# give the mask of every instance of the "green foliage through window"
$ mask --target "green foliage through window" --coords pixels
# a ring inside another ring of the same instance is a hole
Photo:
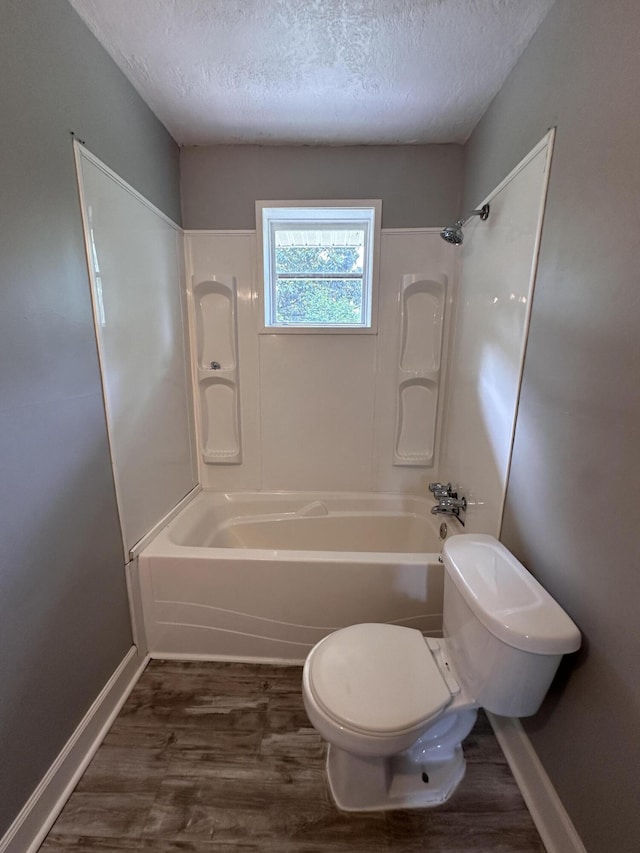
[[[275,248],[276,285],[275,290],[275,319],[278,324],[315,324],[354,325],[362,322],[363,289],[363,260],[362,249],[357,247],[295,246]],[[340,274],[350,277],[341,278]]]

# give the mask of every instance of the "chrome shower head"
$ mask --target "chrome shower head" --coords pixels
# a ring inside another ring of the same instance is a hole
[[[458,219],[454,225],[445,227],[440,233],[441,238],[454,245],[462,245],[464,238],[463,227],[470,217],[478,215],[483,222],[488,218],[490,210],[490,206],[486,203],[481,209],[472,211],[467,220]]]
[[[463,243],[464,236],[462,228],[464,224],[464,220],[458,220],[454,225],[445,227],[440,233],[440,236],[446,241],[455,245],[459,245]]]

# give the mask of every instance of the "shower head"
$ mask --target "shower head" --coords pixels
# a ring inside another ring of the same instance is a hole
[[[440,233],[441,238],[454,245],[462,245],[464,238],[463,227],[468,219],[474,216],[478,215],[483,222],[488,218],[490,210],[490,206],[486,203],[481,209],[472,211],[467,220],[460,219],[456,221],[454,225],[445,227]]]
[[[459,245],[463,243],[464,236],[462,228],[464,224],[464,220],[458,220],[454,225],[445,227],[440,233],[440,236],[446,241],[455,245]]]

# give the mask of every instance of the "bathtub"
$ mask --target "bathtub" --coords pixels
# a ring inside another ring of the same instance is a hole
[[[335,629],[358,622],[379,621],[415,627],[427,634],[440,633],[443,591],[441,520],[429,514],[433,502],[425,498],[380,494],[342,494],[266,492],[219,493],[203,491],[146,546],[137,561],[146,639],[151,657],[165,657],[302,662],[314,644]],[[456,523],[447,522],[450,533],[458,532]]]

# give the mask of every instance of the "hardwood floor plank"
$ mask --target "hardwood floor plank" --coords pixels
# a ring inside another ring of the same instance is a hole
[[[162,780],[166,774],[169,758],[167,748],[159,750],[133,747],[116,747],[103,745],[98,751],[75,789],[76,792],[104,793],[113,793],[117,794],[135,792],[151,794],[155,796]]]
[[[444,812],[439,809],[395,811],[386,813],[387,830],[390,838],[390,849],[411,853],[478,853],[545,853],[545,849],[536,831],[529,813],[524,809],[514,812],[460,814],[456,812]]]
[[[179,840],[183,838],[187,840],[211,840],[214,826],[212,810],[207,803],[200,803],[201,780],[196,777],[180,778],[176,776],[170,776],[165,779],[149,813],[143,829],[144,836],[148,839],[156,837],[166,839]]]
[[[300,768],[311,765],[324,766],[326,751],[326,746],[315,730],[311,728],[301,728],[290,732],[269,732],[262,736],[259,753],[260,759],[274,764],[279,762],[286,766]]]
[[[490,763],[507,764],[506,759],[494,735],[490,724],[484,712],[480,709],[475,727],[464,742],[464,752],[467,763]]]
[[[301,693],[283,693],[270,699],[267,706],[265,724],[268,732],[277,733],[286,733],[309,728],[310,724],[304,708]]]
[[[143,722],[139,723],[127,717],[119,716],[114,722],[100,747],[140,748],[154,750],[164,750],[176,741],[176,731],[178,727],[168,725],[162,722],[156,724]]]
[[[200,762],[221,762],[234,763],[238,762],[255,761],[258,757],[263,735],[263,730],[261,722],[257,720],[254,728],[246,728],[226,730],[225,728],[214,728],[208,731],[205,737],[201,731],[189,729],[177,733],[171,752],[172,756],[181,756],[184,761],[190,761],[196,765]]]
[[[71,837],[66,836],[53,838],[46,841],[40,849],[40,853],[130,853],[134,850],[138,853],[256,853],[262,849],[258,844],[251,842],[246,844],[242,843],[220,844],[214,841],[201,841],[149,839],[106,838],[95,836]]]
[[[524,809],[523,799],[508,766],[504,764],[484,764],[476,762],[467,764],[465,777],[449,800],[438,808],[439,811],[461,812],[467,814],[479,812],[499,812],[520,811]]]
[[[125,792],[121,793],[89,793],[75,790],[50,832],[54,836],[77,836],[90,835],[121,838],[136,838],[141,836],[148,815],[155,799],[155,793],[145,794]]]

